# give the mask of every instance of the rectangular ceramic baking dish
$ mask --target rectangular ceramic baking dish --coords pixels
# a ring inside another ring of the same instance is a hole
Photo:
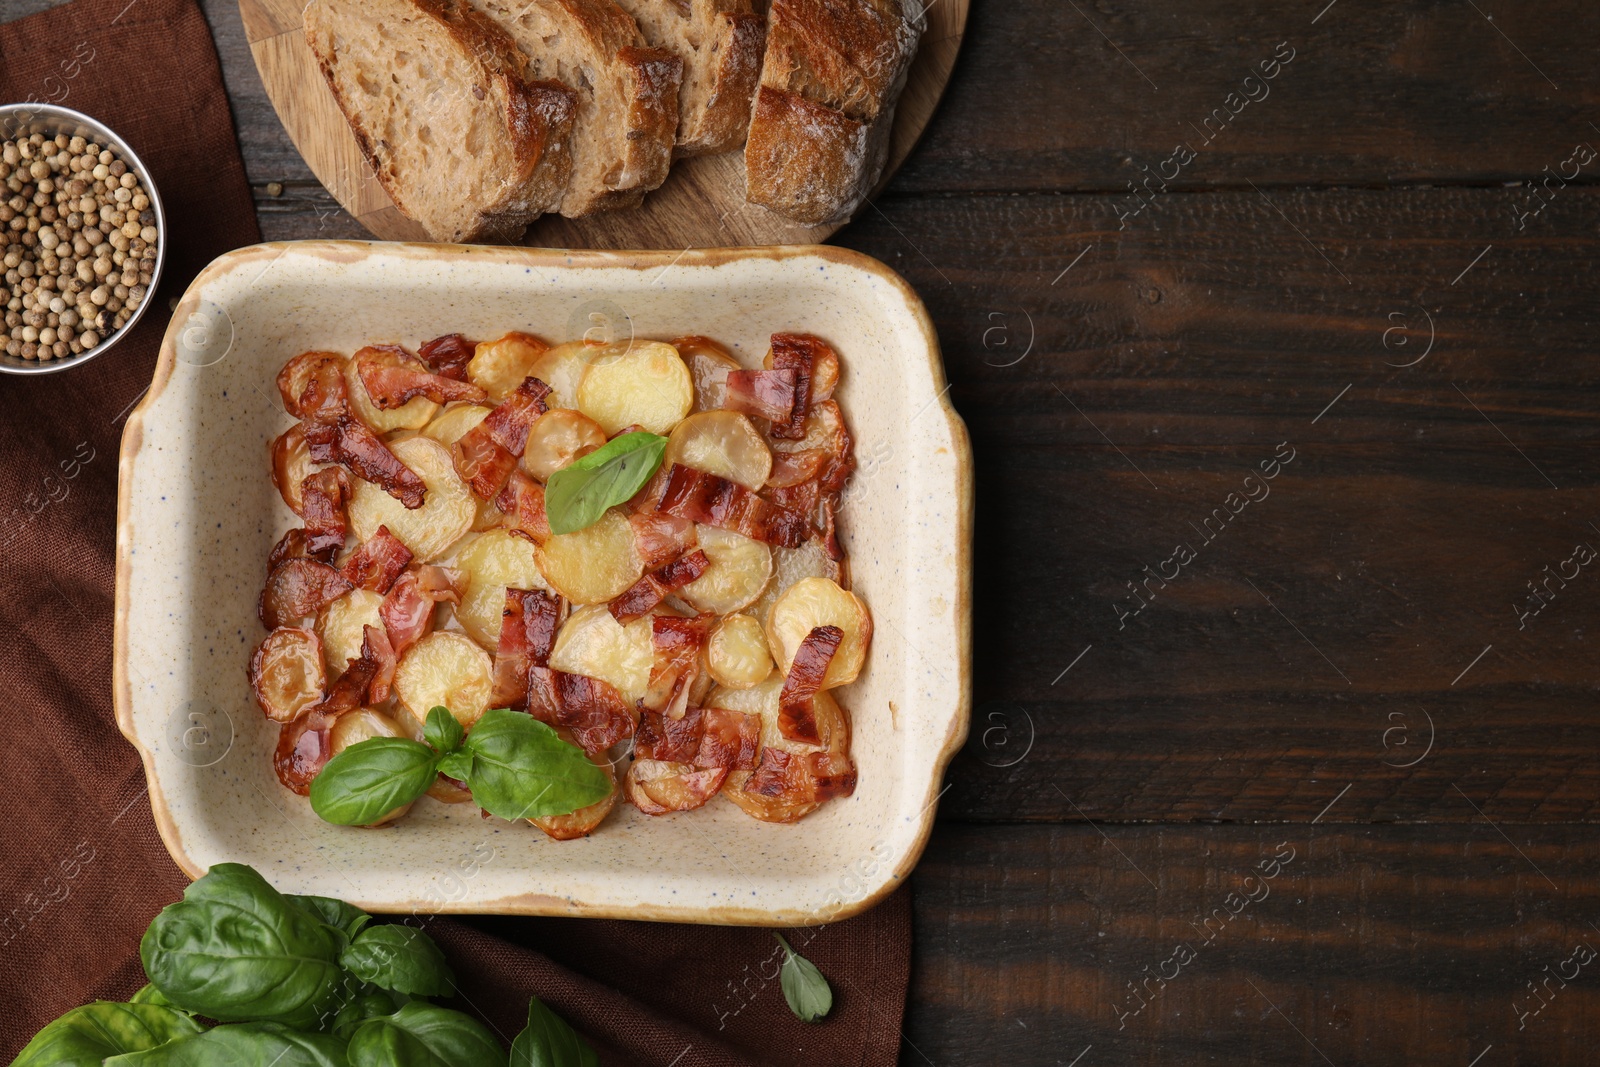
[[[302,242],[256,245],[216,259],[186,292],[167,331],[151,390],[128,421],[121,450],[114,683],[119,726],[143,757],[155,819],[173,859],[193,878],[218,861],[249,862],[285,891],[342,897],[372,911],[549,914],[740,924],[795,925],[832,921],[860,911],[902,883],[918,858],[932,824],[944,766],[967,735],[970,677],[971,458],[964,427],[949,404],[937,342],[925,308],[907,284],[883,264],[838,247],[807,247],[660,252],[569,251],[350,242]],[[875,637],[866,671],[837,695],[852,714],[858,790],[792,826],[758,823],[719,797],[698,811],[651,819],[623,803],[591,838],[557,843],[530,826],[480,818],[474,806],[421,802],[402,826],[374,831],[330,826],[277,782],[269,760],[278,729],[257,710],[245,681],[248,656],[264,634],[255,612],[270,547],[295,520],[268,479],[268,442],[290,424],[273,383],[284,360],[305,349],[349,350],[383,340],[412,345],[447,331],[487,339],[514,328],[555,340],[705,334],[727,344],[745,365],[758,366],[774,330],[815,332],[840,350],[846,371],[838,394],[855,435],[859,464],[841,520],[856,589],[874,611]]]

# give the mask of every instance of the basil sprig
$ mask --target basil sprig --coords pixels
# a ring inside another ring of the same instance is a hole
[[[626,502],[654,475],[661,465],[668,439],[648,432],[638,431],[618,436],[600,448],[553,473],[546,484],[545,505],[549,526],[554,534],[572,533],[592,525],[611,507]]]
[[[788,1005],[795,1016],[806,1022],[814,1022],[828,1014],[832,1006],[832,989],[817,967],[804,957],[794,952],[781,935],[774,933],[785,954],[780,973],[780,984]]]
[[[333,898],[282,895],[251,867],[220,863],[155,918],[140,945],[149,983],[127,1003],[97,1002],[75,1008],[40,1030],[12,1063],[12,1067],[384,1067],[507,1067],[509,1057],[492,1034],[473,1017],[420,999],[450,993],[455,983],[442,953],[427,934],[410,926],[372,924],[370,914]],[[519,1067],[597,1067],[596,1056],[566,1023],[535,999],[530,1004],[528,1029],[516,1037],[511,1060]],[[446,724],[435,721],[436,734],[448,741]],[[209,1029],[196,1016],[223,1023]],[[471,742],[455,736],[464,753]]]
[[[354,744],[333,758],[311,784],[310,799],[314,811],[326,821],[340,825],[368,825],[424,794],[441,771],[466,783],[476,802],[488,813],[510,820],[567,814],[604,799],[613,787],[603,771],[588,759],[580,748],[561,739],[552,728],[524,713],[499,708],[486,711],[468,735],[447,709],[439,707],[430,710],[425,728],[426,744],[406,738],[376,738]]]

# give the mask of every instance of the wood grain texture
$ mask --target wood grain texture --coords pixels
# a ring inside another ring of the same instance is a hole
[[[1600,883],[1591,830],[1567,827],[1508,828],[1509,841],[1489,826],[1342,829],[1319,827],[1108,828],[1104,837],[1092,827],[942,827],[914,877],[916,956],[901,1063],[1073,1064],[1189,1067],[1194,1064],[1404,1067],[1427,1063],[1466,1067],[1492,1045],[1478,1065],[1590,1065],[1600,1029],[1600,961],[1564,966],[1580,943],[1600,952],[1594,921]],[[1180,945],[1194,957],[1165,983]]]
[[[600,213],[575,220],[547,214],[533,223],[521,242],[533,246],[611,248],[672,248],[821,243],[837,230],[838,224],[807,228],[744,202],[744,155],[742,151],[676,161],[665,184],[647,196],[640,209]],[[377,238],[393,240],[428,240],[423,228],[396,210],[362,154],[303,36],[302,5],[289,0],[238,0],[244,30],[266,91],[294,142],[312,171],[338,202]],[[933,115],[956,60],[970,0],[942,0],[928,8],[928,25],[896,111],[888,160],[879,190],[903,162]]]

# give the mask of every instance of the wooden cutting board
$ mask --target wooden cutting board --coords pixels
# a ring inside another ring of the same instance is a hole
[[[805,227],[744,202],[743,152],[732,153],[677,161],[664,185],[647,196],[642,207],[572,220],[548,214],[530,226],[522,243],[536,246],[639,249],[819,243],[840,226]],[[300,153],[329,192],[376,237],[391,240],[427,240],[421,227],[398,212],[367,164],[314,59],[303,33],[303,0],[240,0],[240,9],[253,56],[270,99]],[[952,71],[968,15],[969,0],[934,0],[927,12],[928,24],[897,110],[888,164],[879,189],[902,163],[929,122]]]

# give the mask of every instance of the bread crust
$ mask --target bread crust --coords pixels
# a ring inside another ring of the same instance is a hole
[[[395,147],[376,134],[352,88],[360,74],[342,68],[336,45],[339,0],[312,0],[305,12],[305,32],[319,66],[368,163],[400,211],[423,225],[434,240],[457,242],[488,236],[514,241],[537,215],[553,208],[568,183],[572,165],[567,145],[576,110],[574,93],[560,83],[529,78],[524,57],[500,28],[459,0],[394,0],[395,11],[412,22],[439,30],[453,45],[465,79],[456,86],[450,106],[482,111],[473,117],[492,124],[510,159],[494,158],[495,173],[478,175],[477,183],[463,182],[463,194],[452,197],[428,196],[397,168]]]
[[[762,72],[746,146],[746,198],[795,221],[817,225],[847,220],[874,186],[885,163],[896,100],[903,87],[924,22],[918,0],[772,0]]]

